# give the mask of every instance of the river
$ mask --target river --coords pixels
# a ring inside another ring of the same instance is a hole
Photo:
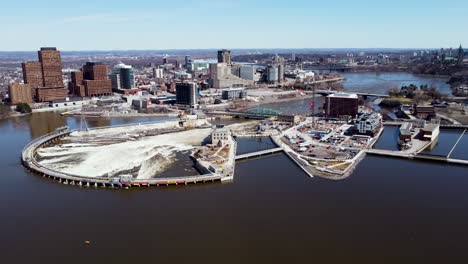
[[[467,192],[468,180],[466,167],[367,156],[349,179],[337,182],[308,177],[285,156],[280,154],[238,163],[234,182],[225,184],[213,184],[171,188],[157,188],[122,190],[90,189],[64,185],[28,173],[21,167],[19,159],[22,147],[33,138],[67,124],[73,127],[79,127],[79,118],[65,118],[53,113],[42,113],[29,116],[0,120],[2,180],[0,187],[0,235],[0,255],[4,263],[54,263],[109,263],[147,262],[264,263],[303,263],[320,261],[329,263],[358,262],[398,263],[405,262],[449,262],[460,257],[467,257],[465,243],[468,237],[468,197]],[[98,126],[155,120],[151,119],[113,119],[88,120],[89,126]],[[269,142],[255,140],[245,148],[268,146]],[[85,245],[84,240],[89,240],[91,244]]]
[[[427,85],[430,87],[434,86],[442,94],[451,95],[452,91],[449,84],[447,84],[448,78],[423,75],[417,75],[409,73],[399,72],[384,72],[380,73],[375,72],[364,73],[339,73],[346,79],[343,84],[346,91],[353,92],[365,92],[386,94],[391,88],[401,88],[401,86],[406,85],[414,84],[418,86],[423,85]]]
[[[3,263],[84,263],[175,262],[234,263],[309,263],[313,262],[344,263],[452,263],[468,256],[465,247],[468,236],[468,193],[468,180],[466,167],[434,163],[367,156],[348,179],[338,182],[308,177],[283,154],[239,162],[236,167],[235,182],[181,187],[119,190],[81,188],[65,185],[27,173],[21,166],[19,158],[22,148],[32,139],[65,125],[75,128],[80,127],[80,118],[62,116],[50,112],[0,120],[0,142],[3,149],[0,153],[3,180],[0,186],[0,257]],[[113,118],[109,119],[86,119],[90,127],[162,120],[158,118]],[[310,99],[273,105],[292,112],[308,113]],[[242,152],[270,147],[269,140],[243,140]],[[459,158],[467,156],[467,134],[453,153]],[[394,148],[394,130],[388,130],[389,140],[384,140],[383,147]],[[348,77],[348,90],[360,82]],[[443,134],[440,139],[453,141],[454,136]],[[176,174],[184,165],[171,171]],[[387,86],[384,80],[379,86]],[[368,83],[364,77],[361,83]]]

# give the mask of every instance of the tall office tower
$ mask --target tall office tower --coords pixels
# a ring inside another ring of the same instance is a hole
[[[462,46],[460,45],[459,49],[458,50],[458,65],[462,65],[463,64],[464,56],[464,50]]]
[[[223,49],[218,51],[218,63],[225,63],[229,65],[231,64],[231,51],[229,50]]]
[[[191,57],[187,55],[186,57],[185,55],[185,62],[184,66],[187,70],[190,66],[191,61],[192,63]]]
[[[32,87],[35,88],[39,87],[43,87],[42,67],[40,62],[25,62],[21,64],[23,65],[22,66],[24,83],[28,84]]]
[[[135,88],[134,72],[132,66],[121,63],[115,66],[114,67],[110,76],[110,78],[112,82],[112,89],[120,90],[125,89],[131,89]]]
[[[37,101],[42,102],[64,99],[68,96],[68,92],[63,83],[62,66],[60,52],[55,48],[41,48],[38,52],[39,62],[26,62],[22,64],[24,82],[32,87],[35,91],[35,97]]]
[[[184,105],[190,108],[195,108],[198,104],[198,97],[199,89],[197,84],[192,82],[188,82],[190,83],[177,83],[176,86],[176,103],[182,105]]]
[[[43,87],[63,87],[62,67],[60,51],[55,48],[42,48],[38,51],[39,61],[42,66],[43,83]]]

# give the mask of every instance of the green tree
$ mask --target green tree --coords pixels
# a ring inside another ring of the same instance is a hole
[[[30,108],[29,104],[25,103],[21,103],[16,106],[16,111],[20,112],[24,114],[25,113],[31,113],[32,111],[31,106]]]

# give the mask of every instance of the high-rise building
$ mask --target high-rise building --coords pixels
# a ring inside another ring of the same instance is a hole
[[[131,89],[135,88],[135,85],[134,74],[132,66],[121,63],[115,66],[114,67],[110,76],[110,78],[112,82],[112,89],[118,90],[127,89]]]
[[[223,49],[218,51],[218,63],[225,63],[229,65],[231,64],[231,51],[229,50]]]
[[[100,63],[88,62],[83,66],[82,71],[76,72],[72,72],[71,78],[72,80],[71,86],[74,94],[81,97],[88,97],[108,95],[112,95],[112,83],[107,74],[108,70],[107,65]]]
[[[464,55],[464,50],[462,46],[460,45],[459,49],[458,50],[458,61],[457,59],[458,65],[462,65],[463,63],[464,57],[465,53]]]
[[[16,105],[22,103],[28,103],[28,104],[33,102],[33,91],[30,85],[28,84],[21,84],[16,82],[9,86],[9,97],[12,105]]]
[[[189,83],[177,83],[176,86],[176,103],[180,105],[184,105],[190,108],[194,108],[198,105],[199,97],[199,89],[197,84],[192,82],[187,82]]]
[[[330,118],[338,118],[344,116],[350,116],[354,117],[358,114],[359,102],[357,94],[341,93],[335,93],[337,94],[332,94],[326,97],[324,105],[325,112],[325,116]]]
[[[55,48],[52,48],[41,48],[38,52],[39,62],[26,62],[22,64],[24,82],[32,87],[35,91],[34,96],[38,102],[43,102],[64,99],[68,96],[68,92],[63,83],[62,67],[60,51]]]
[[[55,48],[42,48],[38,51],[39,59],[40,64],[41,62],[42,67],[43,83],[43,87],[62,87],[64,86],[63,82],[62,69],[61,57],[60,52]]]
[[[187,55],[186,57],[185,55],[185,62],[184,66],[187,70],[190,66],[191,61],[192,63],[191,57]]]

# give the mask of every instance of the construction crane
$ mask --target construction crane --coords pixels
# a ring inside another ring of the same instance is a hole
[[[312,114],[313,126],[314,128],[315,126],[316,120],[315,115],[316,115],[315,111],[316,103],[316,88],[315,75],[312,77],[307,77],[305,81],[305,85],[306,91],[309,87],[311,79],[312,81],[312,91],[313,95],[312,102],[310,102],[310,106]]]

